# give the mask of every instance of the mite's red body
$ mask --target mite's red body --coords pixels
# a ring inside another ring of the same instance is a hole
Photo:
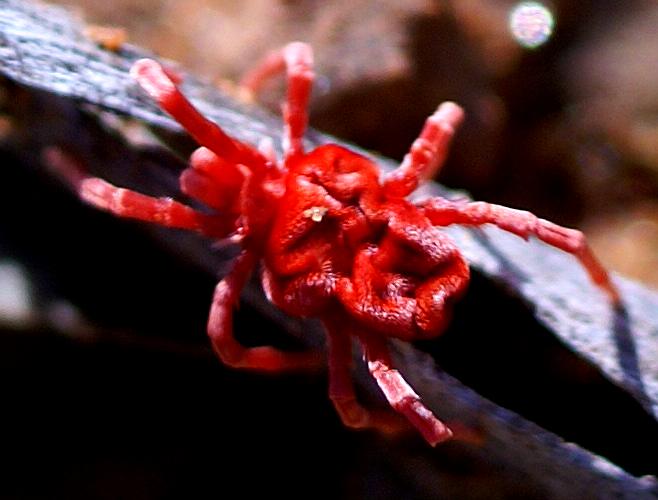
[[[254,92],[266,79],[286,69],[288,77],[288,93],[284,108],[284,160],[276,161],[267,143],[255,148],[227,136],[220,127],[204,118],[179,91],[172,76],[153,60],[138,60],[130,72],[140,85],[201,144],[180,177],[181,191],[207,205],[211,211],[201,212],[168,198],[158,199],[110,185],[101,179],[89,177],[61,156],[52,153],[50,160],[68,177],[85,201],[118,215],[193,230],[213,238],[234,240],[242,249],[230,273],[217,285],[209,314],[208,333],[217,354],[228,366],[273,371],[309,367],[318,361],[314,354],[282,352],[271,347],[244,348],[234,340],[232,329],[232,311],[250,274],[260,265],[263,285],[269,299],[284,311],[295,316],[320,318],[326,327],[329,348],[330,396],[344,423],[352,427],[386,426],[392,423],[386,416],[368,411],[357,403],[351,378],[352,337],[359,340],[370,371],[393,408],[405,416],[432,445],[449,438],[452,432],[432,414],[393,366],[387,348],[387,336],[408,341],[439,336],[449,320],[452,304],[465,292],[469,279],[469,266],[451,239],[436,227],[453,224],[480,225],[490,223],[525,238],[534,236],[577,257],[596,284],[617,303],[618,295],[607,274],[592,255],[581,233],[555,225],[526,212],[489,204],[433,198],[415,204],[406,199],[423,180],[436,173],[446,155],[451,138],[464,113],[453,103],[443,103],[429,119],[401,165],[382,179],[380,170],[370,159],[331,143],[304,153],[302,141],[307,122],[307,106],[313,79],[311,49],[303,43],[293,43],[271,54],[244,82]]]

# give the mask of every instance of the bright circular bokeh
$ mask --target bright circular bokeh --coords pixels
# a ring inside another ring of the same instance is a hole
[[[544,5],[539,2],[527,1],[518,3],[510,12],[509,17],[509,27],[512,34],[516,41],[525,48],[536,48],[547,42],[552,35],[555,22],[553,13]]]

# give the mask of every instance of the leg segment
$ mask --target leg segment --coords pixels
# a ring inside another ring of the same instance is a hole
[[[245,250],[237,257],[232,271],[216,286],[208,321],[208,333],[214,349],[222,361],[227,365],[232,367],[275,372],[286,370],[292,370],[315,369],[319,364],[319,356],[314,353],[289,353],[280,351],[272,347],[262,347],[246,348],[239,344],[233,336],[232,319],[233,309],[238,303],[240,292],[245,285],[258,259],[257,255],[249,250]]]
[[[310,46],[300,43],[291,43],[284,48],[284,55],[288,76],[288,84],[287,101],[283,108],[285,129],[284,144],[285,159],[303,153],[303,137],[308,121],[308,106],[314,75],[312,70],[313,58]]]
[[[248,73],[242,81],[242,85],[252,92],[257,93],[262,87],[265,82],[285,69],[287,73],[288,88],[286,102],[283,107],[285,128],[284,145],[284,153],[287,158],[303,153],[302,141],[308,120],[308,106],[314,75],[312,70],[313,62],[313,54],[309,45],[299,42],[293,42],[278,50],[271,52],[255,69]]]
[[[131,75],[139,84],[156,102],[191,134],[199,144],[206,147],[227,161],[237,164],[244,164],[253,169],[266,167],[267,161],[257,150],[229,137],[218,125],[202,116],[199,112],[180,91],[172,77],[158,62],[148,59],[141,59],[134,63],[131,69]]]
[[[45,161],[74,189],[83,201],[100,209],[125,218],[131,218],[154,223],[169,227],[193,230],[215,238],[224,238],[236,229],[234,221],[221,217],[203,214],[189,207],[170,198],[157,198],[149,196],[127,189],[117,187],[99,178],[89,176],[84,171],[74,160],[56,148],[49,148],[44,153]]]
[[[612,282],[607,272],[593,254],[582,232],[557,225],[549,221],[537,217],[529,212],[483,202],[474,202],[452,201],[441,198],[433,198],[422,203],[420,207],[433,224],[443,226],[452,224],[473,225],[477,226],[489,223],[495,225],[504,230],[526,239],[530,236],[534,236],[552,246],[574,255],[580,262],[589,275],[592,282],[606,292],[614,304],[619,304],[620,300],[618,291]]]
[[[244,88],[254,95],[259,93],[267,82],[285,70],[286,64],[283,53],[284,49],[280,48],[271,51],[250,70],[245,74],[240,82],[240,86]]]
[[[335,319],[327,318],[324,322],[327,330],[329,379],[329,396],[335,407],[338,414],[345,425],[352,428],[366,428],[372,425],[370,421],[370,414],[357,402],[352,381],[351,367],[352,363],[352,344],[350,335],[340,328]],[[347,325],[343,324],[343,328]]]
[[[462,108],[451,102],[444,102],[438,108],[435,113],[427,119],[419,137],[414,141],[409,152],[404,158],[400,166],[386,176],[383,187],[387,195],[397,197],[405,197],[414,191],[421,181],[435,176],[445,160],[450,143],[457,127],[461,123],[464,114]]]
[[[357,329],[350,320],[339,313],[333,311],[322,319],[327,332],[329,363],[329,396],[335,407],[342,421],[347,427],[359,429],[373,428],[388,434],[399,434],[409,430],[407,422],[396,414],[388,411],[367,410],[357,401],[352,380],[352,336],[356,335]]]
[[[238,165],[227,162],[205,147],[200,147],[190,156],[190,167],[184,170],[180,177],[180,183],[181,189],[185,194],[202,202],[206,205],[218,211],[233,214],[239,213],[240,209],[238,205],[242,186],[245,180],[245,176]]]
[[[370,372],[375,379],[392,407],[407,418],[418,430],[428,442],[433,446],[452,437],[453,433],[448,427],[436,418],[433,414],[422,402],[420,398],[408,384],[397,370],[393,368],[385,339],[368,332],[359,334],[364,350],[365,356]]]

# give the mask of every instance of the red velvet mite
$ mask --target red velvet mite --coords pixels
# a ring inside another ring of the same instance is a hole
[[[473,226],[493,224],[524,239],[533,236],[576,257],[597,286],[616,304],[620,298],[605,269],[596,261],[581,232],[559,226],[526,212],[482,202],[454,201],[436,196],[415,204],[406,198],[422,183],[437,172],[446,156],[450,142],[463,117],[463,109],[451,102],[442,103],[429,118],[399,167],[384,175],[371,159],[335,144],[325,144],[305,153],[302,140],[308,122],[308,102],[314,77],[311,47],[296,41],[269,55],[245,80],[245,85],[255,93],[267,79],[285,70],[288,87],[283,113],[284,125],[283,160],[277,160],[265,143],[256,148],[228,136],[220,127],[202,116],[178,89],[176,79],[154,60],[144,59],[135,62],[130,74],[155,101],[190,133],[201,146],[191,155],[189,167],[180,174],[180,191],[209,207],[202,212],[169,198],[156,198],[118,187],[91,176],[52,149],[49,160],[68,178],[84,201],[117,215],[195,231],[214,239],[235,241],[242,248],[230,272],[217,284],[209,313],[208,334],[218,356],[228,366],[267,371],[279,371],[313,366],[317,360],[315,353],[288,353],[269,347],[244,348],[232,337],[232,313],[247,279],[258,267],[267,298],[291,316],[319,318],[325,326],[328,342],[329,396],[347,427],[386,427],[388,417],[365,409],[357,402],[351,377],[352,338],[358,339],[370,371],[392,407],[409,420],[432,446],[451,437],[452,433],[426,406],[393,366],[387,345],[388,336],[408,341],[437,337],[447,327],[453,303],[463,295],[469,281],[469,266],[453,241],[439,228],[454,224]]]

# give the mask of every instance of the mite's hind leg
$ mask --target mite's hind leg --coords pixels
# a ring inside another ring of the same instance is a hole
[[[540,218],[529,212],[484,202],[473,202],[453,201],[437,197],[425,201],[419,206],[433,224],[443,226],[454,224],[480,226],[488,223],[493,224],[506,231],[526,239],[530,236],[534,236],[548,244],[575,256],[589,275],[592,282],[601,288],[610,298],[614,305],[618,305],[620,301],[619,293],[606,270],[596,258],[590,248],[583,233],[577,230],[566,228]]]
[[[452,437],[453,433],[446,425],[436,418],[432,412],[423,404],[420,398],[397,370],[393,368],[392,362],[385,339],[373,333],[362,332],[360,336],[369,370],[392,407],[407,418],[412,425],[421,433],[428,443],[433,446]]]
[[[357,333],[358,327],[348,318],[338,313],[331,313],[322,319],[327,331],[328,340],[329,370],[329,396],[344,425],[357,429],[365,429],[372,428],[389,435],[399,435],[407,432],[411,429],[406,421],[394,412],[366,409],[358,402],[355,392],[352,375],[352,339]]]
[[[259,258],[252,252],[246,249],[238,256],[230,273],[218,283],[214,294],[208,321],[208,333],[215,351],[222,361],[227,365],[232,367],[275,372],[290,370],[308,370],[317,368],[319,362],[317,353],[304,353],[284,352],[269,346],[247,348],[243,346],[233,337],[233,310],[237,305],[240,294]]]

